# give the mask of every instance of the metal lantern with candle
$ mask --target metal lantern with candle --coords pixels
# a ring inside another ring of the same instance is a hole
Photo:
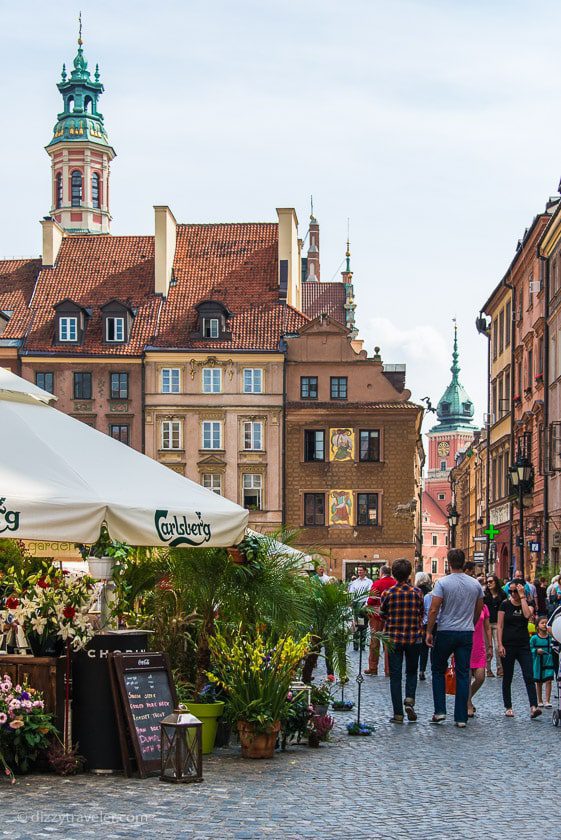
[[[179,783],[201,782],[203,778],[202,771],[202,724],[200,720],[180,707],[161,721],[161,769],[160,780]]]

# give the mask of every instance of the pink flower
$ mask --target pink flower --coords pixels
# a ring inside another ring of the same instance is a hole
[[[34,708],[43,708],[44,706],[44,705],[43,701],[33,701],[32,706]]]
[[[14,729],[18,729],[24,726],[24,721],[20,719],[14,719],[9,725],[10,728]]]
[[[8,719],[6,714],[2,712],[0,712],[0,725],[2,725],[6,723],[7,719]]]

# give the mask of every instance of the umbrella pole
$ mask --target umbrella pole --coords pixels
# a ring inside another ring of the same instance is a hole
[[[71,668],[71,655],[70,640],[67,639],[66,644],[66,660],[65,683],[65,700],[64,723],[64,753],[69,754],[71,746],[70,719],[70,690]]]

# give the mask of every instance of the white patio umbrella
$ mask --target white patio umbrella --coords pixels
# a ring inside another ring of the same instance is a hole
[[[143,546],[231,546],[242,540],[249,513],[236,504],[175,473],[165,466],[50,406],[54,396],[0,367],[0,537],[90,543],[99,539],[101,525],[105,522],[112,539]]]

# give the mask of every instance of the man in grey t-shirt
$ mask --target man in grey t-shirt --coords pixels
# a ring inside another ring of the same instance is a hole
[[[454,655],[456,678],[456,689],[454,717],[457,726],[465,728],[467,720],[467,708],[469,693],[470,661],[473,639],[473,631],[483,607],[483,591],[481,585],[473,578],[464,573],[465,555],[461,549],[450,549],[447,557],[451,575],[438,580],[435,586],[426,629],[426,642],[429,647],[433,647],[432,664],[432,681],[435,712],[431,721],[438,724],[446,718],[445,674],[450,656]],[[434,641],[432,632],[438,617],[438,629]]]

